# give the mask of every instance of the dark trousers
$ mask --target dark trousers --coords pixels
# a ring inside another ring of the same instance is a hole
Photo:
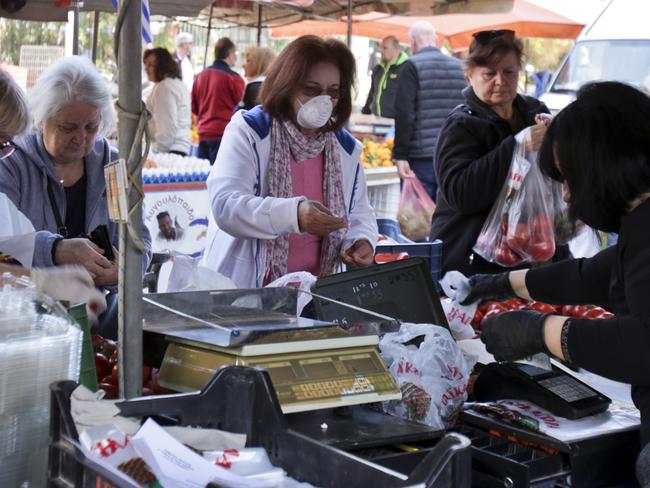
[[[422,184],[424,188],[431,197],[434,202],[436,201],[436,195],[438,186],[434,171],[433,158],[412,158],[408,160],[411,169],[416,175]]]
[[[214,163],[220,146],[221,140],[217,140],[215,141],[200,141],[198,149],[198,158],[203,159],[208,159],[211,165],[215,164]]]

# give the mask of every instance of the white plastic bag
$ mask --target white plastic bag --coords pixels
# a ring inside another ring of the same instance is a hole
[[[448,330],[442,327],[430,324],[403,323],[399,332],[385,334],[379,345],[382,356],[402,392],[402,399],[383,402],[383,408],[389,414],[426,424],[440,430],[452,426],[456,417],[467,397],[466,389],[472,366],[452,338]],[[407,343],[417,337],[424,337],[419,346]]]
[[[309,293],[318,278],[309,272],[301,271],[286,274],[265,286],[268,287],[290,287],[295,288],[308,293],[299,293],[297,301],[297,315],[301,315],[304,308],[312,299],[311,295]]]
[[[442,298],[441,303],[454,338],[458,340],[471,339],[477,335],[471,325],[471,323],[477,308],[478,302],[468,305],[461,305],[460,302],[466,298],[470,290],[469,280],[463,274],[458,271],[451,271],[446,273],[440,281],[440,284],[447,298]]]
[[[216,290],[235,289],[236,287],[233,281],[224,275],[210,269],[200,266],[201,257],[194,258],[183,255],[178,255],[173,257],[173,265],[171,270],[168,284],[166,290],[168,292],[207,290]]]

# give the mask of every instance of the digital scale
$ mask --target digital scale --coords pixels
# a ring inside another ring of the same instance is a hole
[[[146,345],[163,353],[158,380],[161,386],[182,392],[200,390],[223,365],[246,365],[266,369],[269,373],[283,412],[290,413],[391,400],[401,398],[400,391],[376,349],[380,334],[399,330],[399,321],[377,321],[376,317],[368,315],[369,322],[351,324],[338,324],[298,317],[296,313],[297,298],[301,291],[290,288],[265,288],[259,289],[150,294],[143,299],[143,325]]]

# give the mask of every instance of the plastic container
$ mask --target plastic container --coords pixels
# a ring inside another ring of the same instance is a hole
[[[377,219],[396,219],[399,206],[400,196],[400,189],[399,180],[396,182],[373,185],[369,181],[368,186],[368,196],[369,202],[375,213]]]
[[[83,338],[81,356],[81,365],[79,375],[79,383],[85,386],[92,391],[97,391],[98,387],[92,342],[92,337],[85,304],[79,304],[69,308],[68,313],[78,324],[83,334]]]
[[[442,241],[437,240],[433,242],[423,243],[412,243],[393,245],[380,245],[376,246],[375,253],[408,253],[408,257],[422,257],[428,262],[433,280],[440,291],[439,281],[441,276]]]
[[[249,367],[233,366],[220,369],[201,392],[153,397],[145,397],[117,403],[123,415],[142,418],[152,416],[160,423],[200,426],[247,434],[247,447],[264,447],[273,466],[283,468],[292,478],[322,487],[353,487],[358,486],[380,488],[409,486],[469,488],[471,481],[471,457],[469,440],[462,435],[451,433],[442,437],[434,447],[428,450],[419,463],[407,473],[397,472],[327,445],[292,430],[288,426],[267,372]],[[139,485],[112,469],[99,465],[85,454],[78,442],[78,435],[70,413],[70,395],[78,384],[69,380],[51,384],[51,412],[48,478],[48,487],[87,487],[96,486],[135,487]]]

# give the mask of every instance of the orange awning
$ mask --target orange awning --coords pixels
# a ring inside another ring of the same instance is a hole
[[[441,41],[447,40],[453,50],[465,49],[470,45],[472,33],[482,30],[493,29],[513,29],[519,37],[560,38],[573,39],[577,37],[584,25],[524,0],[515,0],[513,8],[510,12],[493,14],[451,14],[432,16],[391,16],[374,12],[353,17],[352,31],[353,35],[379,39],[392,35],[396,37],[403,43],[408,43],[408,32],[412,24],[420,20],[426,20],[434,25]],[[325,35],[346,35],[347,31],[346,19],[342,18],[338,21],[319,21],[307,20],[284,26],[271,28],[271,37],[295,37],[307,34]]]

